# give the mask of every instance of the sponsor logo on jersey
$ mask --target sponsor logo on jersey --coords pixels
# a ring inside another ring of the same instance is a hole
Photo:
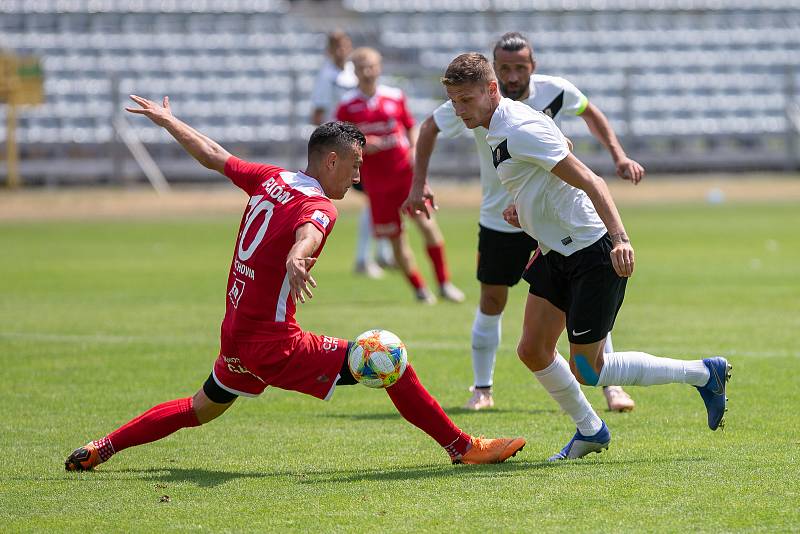
[[[554,118],[560,111],[563,106],[564,92],[563,90],[541,111],[550,118]]]
[[[234,268],[236,272],[253,280],[255,275],[254,269],[242,263],[238,259],[234,261]]]
[[[322,347],[324,351],[332,352],[338,350],[339,346],[339,339],[327,336],[323,336],[323,342]]]
[[[327,229],[327,228],[330,223],[330,218],[326,214],[319,210],[315,210],[311,218],[311,220],[316,222],[320,224],[323,228]]]
[[[573,240],[570,235],[561,240],[561,243],[565,246],[566,246],[570,245],[573,241]]]
[[[499,167],[500,163],[512,158],[508,150],[507,139],[502,141],[492,153],[493,159],[493,163],[495,168]]]
[[[234,307],[234,308],[238,308],[238,305],[245,288],[245,282],[238,278],[234,278],[231,288],[228,294],[229,299]]]

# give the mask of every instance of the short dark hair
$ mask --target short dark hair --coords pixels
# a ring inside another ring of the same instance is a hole
[[[366,140],[364,134],[352,123],[340,121],[331,121],[318,126],[314,131],[311,136],[308,143],[308,150],[309,158],[318,153],[333,151],[337,152],[344,149],[349,148],[356,144],[361,147],[365,146]]]
[[[481,54],[473,52],[459,55],[451,61],[446,70],[444,77],[441,78],[441,83],[446,86],[456,86],[474,83],[487,82],[496,79],[493,69],[487,58]]]
[[[519,32],[507,32],[496,42],[493,51],[494,60],[498,49],[510,52],[515,52],[527,48],[529,51],[531,63],[533,63],[533,48],[527,38]]]

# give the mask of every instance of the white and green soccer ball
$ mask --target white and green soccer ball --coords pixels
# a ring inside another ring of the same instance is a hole
[[[405,371],[407,364],[407,353],[404,343],[392,332],[377,329],[366,331],[357,337],[348,354],[348,362],[351,373],[363,385],[374,388],[386,388],[397,382]]]

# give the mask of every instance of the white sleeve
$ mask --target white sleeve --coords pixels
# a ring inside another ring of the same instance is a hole
[[[569,154],[569,149],[565,138],[553,121],[545,115],[540,113],[537,119],[526,122],[512,130],[509,135],[507,147],[511,156],[516,159],[533,163],[549,171]]]
[[[334,97],[333,84],[329,78],[328,71],[324,66],[317,75],[310,96],[313,109],[323,109],[329,112],[337,103],[332,101]]]
[[[452,101],[448,100],[437,108],[433,113],[433,119],[439,129],[441,134],[448,138],[454,138],[462,135],[469,130],[461,119],[457,115],[453,106]]]
[[[588,98],[574,85],[569,81],[563,78],[558,77],[554,77],[553,81],[564,90],[564,97],[562,111],[564,112],[568,112],[573,115],[579,115],[583,113],[588,104]]]

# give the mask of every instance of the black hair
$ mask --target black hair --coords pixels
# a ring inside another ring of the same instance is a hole
[[[340,121],[332,121],[323,124],[317,127],[312,134],[308,143],[308,153],[310,158],[314,153],[334,151],[337,151],[352,147],[353,143],[363,148],[366,142],[364,134],[352,123]]]
[[[496,52],[499,48],[505,51],[513,52],[521,50],[525,48],[529,49],[531,63],[533,63],[533,48],[527,38],[519,32],[508,32],[501,36],[501,37],[495,44],[493,50],[493,54],[496,60]]]

